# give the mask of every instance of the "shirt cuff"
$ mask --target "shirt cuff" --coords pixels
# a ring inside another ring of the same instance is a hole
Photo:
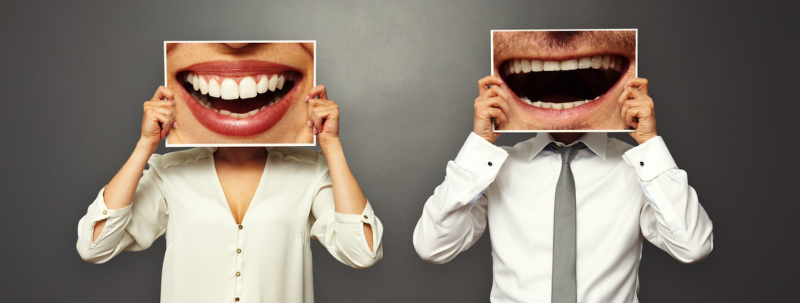
[[[94,223],[103,220],[113,217],[122,217],[130,213],[131,209],[131,205],[118,209],[114,210],[108,209],[106,204],[104,200],[104,192],[105,188],[102,188],[99,193],[93,204],[93,208],[90,212],[90,222]]]
[[[497,174],[500,168],[508,156],[507,151],[490,143],[472,131],[454,161],[458,165],[474,174],[478,177],[485,180],[492,180]]]
[[[90,207],[88,215],[88,220],[90,228],[91,228],[90,235],[93,235],[94,229],[98,221],[107,220],[106,224],[104,225],[103,229],[97,239],[91,243],[90,248],[94,248],[109,235],[109,230],[112,226],[115,220],[108,220],[106,219],[111,219],[123,217],[129,215],[131,211],[131,205],[115,210],[108,209],[104,199],[104,193],[105,187],[100,190],[95,200]]]
[[[360,223],[369,224],[374,226],[374,221],[375,219],[373,209],[368,201],[367,204],[361,214],[343,214],[336,212],[335,217],[336,221],[340,223]]]
[[[665,144],[662,137],[657,136],[650,139],[644,143],[625,152],[623,158],[627,163],[633,167],[641,180],[646,181],[652,180],[659,175],[668,170],[677,167],[675,162]]]

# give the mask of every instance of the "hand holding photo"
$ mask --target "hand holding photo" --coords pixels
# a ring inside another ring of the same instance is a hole
[[[575,132],[598,131],[630,131],[622,114],[619,100],[625,89],[625,84],[637,76],[637,29],[623,30],[492,30],[492,74],[500,78],[502,89],[511,95],[508,101],[507,123],[502,126],[495,127],[495,132],[527,132],[546,131]]]
[[[200,42],[166,41],[165,46],[165,85],[175,96],[175,119],[181,127],[170,129],[166,147],[206,146],[315,146],[314,134],[306,125],[307,104],[304,99],[315,83],[315,41],[234,41],[222,42],[210,41]]]

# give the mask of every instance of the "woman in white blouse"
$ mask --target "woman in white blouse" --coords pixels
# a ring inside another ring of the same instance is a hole
[[[148,248],[159,236],[166,234],[167,247],[162,272],[161,302],[313,302],[310,239],[317,239],[338,261],[355,268],[366,268],[376,263],[382,256],[381,239],[382,227],[347,165],[338,135],[338,106],[328,99],[323,85],[312,88],[306,98],[309,115],[308,127],[313,127],[322,152],[292,148],[198,148],[159,155],[153,153],[170,128],[175,128],[173,93],[161,86],[150,101],[145,102],[141,137],[131,157],[97,197],[79,223],[77,249],[83,259],[95,263],[105,263],[123,250],[136,251]]]

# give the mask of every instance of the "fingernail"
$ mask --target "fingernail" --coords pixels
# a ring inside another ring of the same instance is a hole
[[[178,128],[178,124],[176,120],[174,123],[173,121],[172,127],[177,129]]]
[[[319,129],[318,128],[314,128],[314,134],[318,134],[319,133]]]
[[[308,94],[305,98],[305,101],[309,101],[310,97]]]
[[[311,127],[313,124],[314,123],[310,120],[308,120],[307,123],[307,127]]]

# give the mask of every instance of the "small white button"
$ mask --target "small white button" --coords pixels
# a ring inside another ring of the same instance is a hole
[[[107,214],[107,210],[102,210],[102,214],[105,215]]]

